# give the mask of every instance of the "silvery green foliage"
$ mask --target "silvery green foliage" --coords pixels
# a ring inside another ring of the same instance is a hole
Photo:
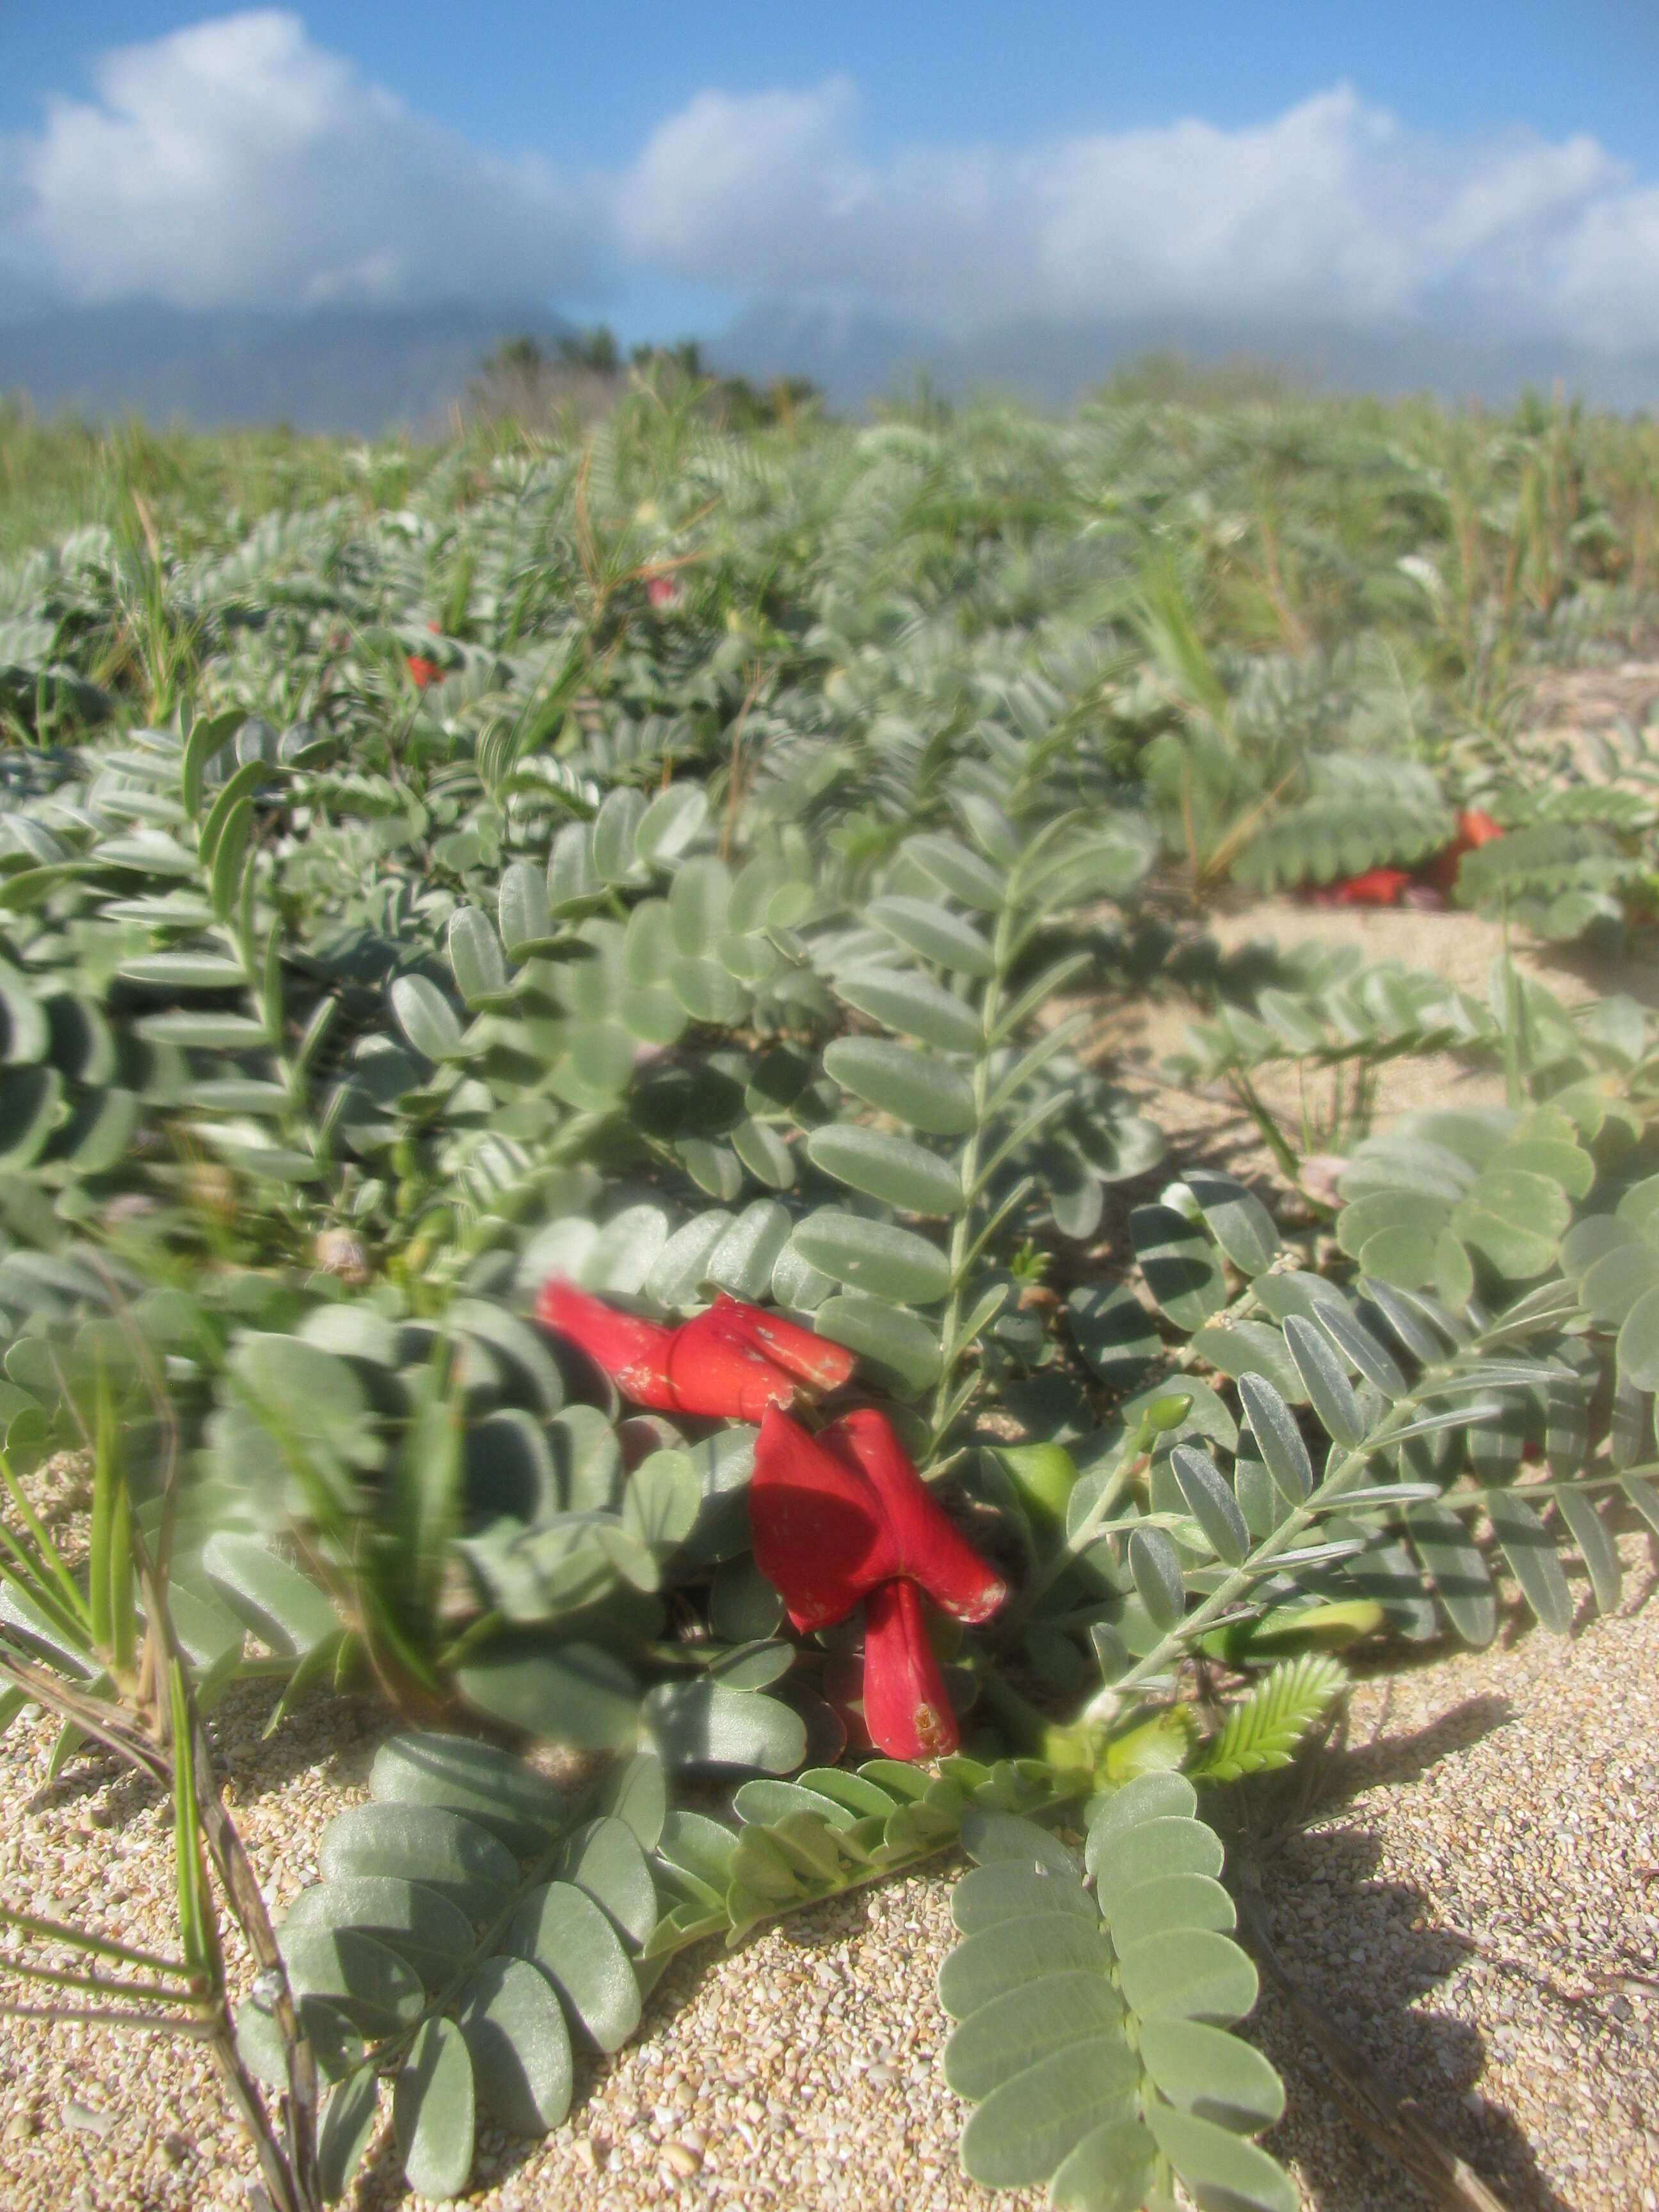
[[[1432,1636],[1442,1617],[1469,1641],[1489,1641],[1498,1618],[1486,1543],[1474,1540],[1473,1515],[1489,1515],[1500,1553],[1534,1613],[1558,1633],[1571,1627],[1573,1608],[1557,1552],[1583,1555],[1600,1603],[1616,1602],[1617,1572],[1601,1510],[1615,1490],[1644,1515],[1651,1510],[1648,1486],[1599,1457],[1586,1417],[1597,1363],[1577,1331],[1575,1300],[1559,1281],[1494,1316],[1367,1279],[1357,1301],[1316,1278],[1288,1273],[1256,1286],[1271,1321],[1212,1320],[1194,1338],[1214,1364],[1236,1375],[1246,1427],[1231,1438],[1201,1398],[1194,1401],[1206,1434],[1183,1455],[1181,1439],[1194,1413],[1157,1440],[1152,1501],[1165,1506],[1170,1541],[1198,1554],[1188,1577],[1212,1617],[1221,1590],[1256,1618],[1253,1627],[1235,1614],[1215,1645],[1234,1656],[1293,1647],[1296,1612],[1310,1605],[1369,1600],[1398,1634]],[[1529,1502],[1523,1452],[1552,1444],[1549,1483]],[[1139,1623],[1133,1593],[1116,1626],[1129,1645],[1169,1646]],[[1322,1474],[1301,1439],[1310,1422],[1329,1438]],[[1219,1578],[1198,1563],[1207,1557],[1228,1571]]]
[[[1298,2198],[1288,2175],[1251,2139],[1279,2118],[1285,2094],[1272,2064],[1231,2030],[1256,2002],[1256,1969],[1232,1937],[1235,1907],[1219,1880],[1224,1852],[1184,1776],[1170,1771],[1146,1773],[1091,1805],[1082,1857],[1052,1832],[1019,1817],[977,1812],[963,1819],[963,1842],[977,1865],[957,1883],[951,1902],[960,1940],[939,1969],[939,2002],[956,2023],[945,2050],[946,2081],[975,2107],[961,2138],[962,2165],[971,2178],[994,2188],[1047,2185],[1056,2206],[1167,2206],[1176,2179],[1198,2200],[1292,2212]]]
[[[1376,1632],[1491,1638],[1507,1576],[1547,1627],[1570,1626],[1579,1566],[1602,1607],[1619,1601],[1618,1516],[1659,1516],[1649,1476],[1659,1342],[1646,1017],[1620,1000],[1575,1013],[1504,965],[1486,998],[1338,951],[1226,959],[1138,909],[1158,860],[1276,884],[1427,854],[1462,799],[1489,799],[1512,835],[1465,858],[1456,895],[1569,929],[1620,910],[1644,872],[1653,809],[1623,787],[1647,747],[1540,795],[1468,725],[1492,708],[1493,612],[1445,522],[1449,459],[1435,440],[1286,410],[1297,514],[1282,541],[1238,420],[1103,402],[1065,425],[930,411],[798,440],[731,441],[659,392],[570,442],[354,459],[363,495],[147,548],[92,530],[0,580],[0,712],[9,736],[0,823],[0,1423],[19,1455],[71,1438],[89,1390],[108,1385],[131,1440],[136,1489],[175,1449],[192,1468],[174,1538],[174,1623],[205,1698],[251,1671],[296,1694],[368,1670],[412,1709],[613,1756],[611,1796],[576,1808],[506,1755],[453,1736],[394,1739],[283,1929],[288,1966],[325,2074],[325,2169],[341,2187],[388,2106],[410,2185],[434,2197],[466,2187],[477,2114],[532,2133],[563,2113],[573,2037],[614,2048],[661,1958],[963,1843],[983,1863],[957,1892],[964,1942],[945,1972],[969,2171],[1083,2203],[1284,2202],[1284,2178],[1249,2140],[1279,2110],[1272,2075],[1229,2030],[1255,1995],[1190,1785],[1279,1763],[1336,1690],[1324,1647]],[[1030,1756],[842,1768],[840,1732],[748,1551],[749,1432],[626,1413],[527,1318],[550,1273],[667,1322],[728,1293],[784,1310],[851,1347],[922,1464],[948,1468],[1017,1584],[1008,1612],[960,1649],[952,1686]],[[1419,1117],[1350,1146],[1328,1267],[1249,1188],[1201,1169],[1130,1193],[1131,1272],[1099,1264],[1114,1193],[1162,1165],[1162,1134],[1101,1073],[1092,1016],[1157,975],[1202,1014],[1182,1079],[1250,1088],[1264,1065],[1368,1072],[1391,1053],[1470,1048],[1505,1066],[1504,1110]],[[1595,532],[1555,552],[1518,520],[1509,550],[1526,589],[1508,643],[1549,640],[1566,579],[1593,580]],[[1178,1692],[1195,1650],[1250,1682],[1205,1746]],[[666,1803],[664,1775],[702,1765],[741,1776],[727,1820]],[[1276,611],[1284,646],[1243,645],[1204,603],[1212,582]],[[1474,456],[1508,507],[1560,424]],[[75,1656],[0,1571],[7,1632],[52,1665]],[[1376,498],[1358,560],[1342,499],[1363,477]],[[1084,1865],[1054,1835],[1097,1787]],[[1279,550],[1309,607],[1358,646],[1304,635]],[[245,2048],[274,2063],[256,1989]]]
[[[1647,1056],[1645,1017],[1633,1000],[1615,995],[1587,1010],[1570,1011],[1539,978],[1499,969],[1482,994],[1395,962],[1367,963],[1359,946],[1308,942],[1278,952],[1251,946],[1228,959],[1200,957],[1205,948],[1180,948],[1176,978],[1209,1012],[1188,1027],[1185,1049],[1165,1062],[1175,1080],[1212,1081],[1286,1062],[1312,1072],[1343,1066],[1368,1068],[1401,1054],[1453,1050],[1499,1060],[1515,1040],[1528,1056],[1530,1095],[1545,1097],[1586,1085],[1605,1099],[1600,1113],[1623,1113],[1615,1087],[1598,1079],[1610,1073],[1632,1079]]]
[[[937,1775],[884,1757],[866,1760],[855,1768],[807,1767],[787,1780],[757,1778],[740,1784],[732,1800],[736,1827],[697,1812],[670,1810],[656,1849],[656,1872],[675,1898],[645,1947],[645,1958],[657,1959],[715,1934],[735,1946],[757,1924],[952,1849],[975,1811],[1048,1814],[1076,1796],[1077,1782],[1038,1759],[985,1762],[955,1753],[940,1760]]]
[[[423,1733],[392,1736],[379,1747],[370,1772],[368,1801],[335,1817],[318,1840],[319,1881],[299,1893],[277,1931],[290,1992],[328,2090],[319,2134],[325,2193],[340,2197],[388,2115],[410,2185],[433,2197],[455,2197],[469,2186],[477,2126],[488,2118],[511,2134],[539,2135],[561,2124],[570,2106],[575,2054],[615,2051],[639,2028],[641,2003],[672,1953],[716,1932],[735,1944],[760,1922],[948,1851],[975,1820],[1055,1811],[1069,1793],[1040,1761],[945,1760],[939,1778],[884,1759],[742,1784],[732,1801],[737,1825],[669,1804],[662,1762],[648,1750],[615,1766],[600,1798],[578,1805],[527,1765],[471,1737]],[[269,1992],[256,1986],[236,2018],[241,2055],[256,2075],[279,2087],[287,2076]]]
[[[1416,763],[1334,752],[1310,762],[1307,796],[1275,811],[1236,861],[1232,873],[1250,888],[1265,893],[1310,882],[1322,884],[1385,864],[1411,868],[1450,842],[1455,819],[1434,774]]]
[[[573,2090],[573,2048],[614,2051],[635,2032],[654,1972],[640,1955],[659,1916],[648,1856],[660,1835],[666,1805],[659,1765],[647,1756],[620,1768],[608,1804],[575,1816],[566,1796],[526,1765],[469,1737],[425,1734],[392,1737],[380,1747],[371,1770],[369,1799],[331,1820],[318,1842],[319,1881],[299,1893],[277,1934],[301,2026],[329,2089],[318,2136],[320,2176],[326,2197],[343,2196],[390,2107],[396,2144],[410,2186],[431,2197],[459,2196],[470,2184],[477,2125],[487,2118],[514,2135],[543,2134],[565,2118]],[[287,2077],[269,1993],[257,1984],[237,2014],[238,2045],[251,2071],[277,2087]]]
[[[1073,1431],[1060,1443],[982,1453],[980,1480],[1027,1547],[1027,1586],[1014,1608],[1025,1665],[1058,1690],[1074,1694],[1099,1669],[1089,1712],[1103,1722],[1173,1686],[1173,1667],[1193,1648],[1247,1667],[1382,1630],[1417,1641],[1451,1631],[1478,1645],[1497,1632],[1504,1575],[1546,1628],[1565,1635],[1575,1620],[1574,1571],[1603,1611],[1620,1602],[1619,1528],[1659,1522],[1651,1450],[1655,1276],[1648,1231],[1654,1188],[1622,1100],[1583,1077],[1580,1059],[1543,1105],[1412,1116],[1356,1150],[1345,1176],[1335,1235],[1358,1270],[1347,1285],[1297,1265],[1261,1201],[1227,1176],[1196,1170],[1130,1216],[1142,1287],[1082,1285],[1068,1301],[1072,1340],[1095,1375],[1126,1394],[1103,1427],[1057,1389],[1046,1403]],[[1148,1305],[1188,1346],[1176,1368]]]

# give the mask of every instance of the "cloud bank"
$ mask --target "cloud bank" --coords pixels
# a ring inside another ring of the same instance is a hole
[[[496,161],[358,76],[352,64],[312,45],[297,15],[261,9],[230,15],[104,55],[94,70],[94,100],[52,100],[40,131],[0,143],[0,266],[40,295],[76,306],[143,297],[186,308],[404,303],[421,298],[498,300],[549,293],[592,278],[592,228],[580,194],[540,161]]]
[[[738,98],[705,90],[660,125],[625,170],[573,176],[536,157],[498,161],[406,106],[310,41],[297,15],[263,9],[225,17],[102,58],[90,100],[52,101],[39,130],[0,142],[0,272],[41,297],[80,305],[143,296],[189,307],[458,300],[550,302],[637,272],[805,308],[887,316],[957,338],[1020,319],[1076,324],[1197,317],[1263,327],[1337,322],[1359,331],[1438,321],[1621,354],[1659,343],[1659,196],[1587,136],[1553,143],[1524,128],[1479,143],[1431,139],[1339,85],[1255,127],[1225,131],[1205,122],[1059,137],[1023,149],[917,145],[877,161],[860,151],[857,90],[848,80]]]

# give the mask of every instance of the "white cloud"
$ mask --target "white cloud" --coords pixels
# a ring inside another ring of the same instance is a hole
[[[630,252],[714,285],[777,293],[837,309],[860,304],[960,334],[1018,316],[1078,320],[1155,316],[1334,320],[1363,328],[1437,313],[1454,299],[1509,331],[1578,337],[1613,349],[1659,341],[1659,192],[1641,191],[1592,138],[1552,143],[1525,130],[1462,146],[1416,134],[1345,86],[1304,100],[1261,127],[1229,131],[1194,119],[1158,129],[1072,136],[1023,150],[915,148],[878,165],[859,155],[849,87],[839,80],[812,94],[733,100],[705,93],[655,133],[617,195],[623,235]]]
[[[102,56],[94,74],[95,101],[52,100],[39,133],[15,137],[4,149],[10,204],[0,248],[16,272],[55,295],[85,304],[141,295],[185,306],[319,304],[331,300],[393,301],[424,296],[521,301],[584,279],[589,267],[580,198],[538,161],[496,161],[361,78],[348,63],[313,46],[296,15],[262,9],[222,18]]]
[[[1193,118],[1160,128],[1073,135],[1016,149],[915,145],[875,161],[859,147],[857,91],[848,80],[740,97],[705,90],[660,125],[625,170],[576,179],[532,156],[503,162],[410,109],[308,40],[298,15],[267,9],[224,17],[102,58],[90,100],[54,100],[38,130],[0,143],[0,270],[52,296],[88,301],[143,295],[190,305],[598,296],[607,275],[843,310],[866,309],[959,337],[1016,318],[1084,322],[1152,317],[1348,325],[1358,331],[1413,321],[1577,341],[1614,351],[1659,342],[1659,187],[1639,185],[1589,137],[1553,143],[1523,128],[1480,143],[1431,139],[1340,85],[1252,128],[1224,129]]]

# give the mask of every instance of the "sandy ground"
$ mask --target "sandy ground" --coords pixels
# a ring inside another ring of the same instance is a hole
[[[1352,1697],[1346,1741],[1292,1786],[1313,1800],[1302,1818],[1267,1838],[1259,1854],[1267,1926],[1277,1951],[1340,2033],[1513,2212],[1654,2212],[1659,2195],[1659,1811],[1653,1741],[1659,1705],[1659,1608],[1653,1601],[1659,1553],[1645,1537],[1626,1540],[1623,1616],[1599,1621],[1583,1596],[1573,1638],[1563,1643],[1512,1619],[1495,1645],[1365,1684]],[[1254,2031],[1287,2077],[1291,2106],[1272,2147],[1294,2166],[1308,2206],[1322,2212],[1403,2212],[1424,2201],[1332,2103],[1316,2045],[1269,1987]]]
[[[1389,961],[1435,974],[1484,999],[1492,962],[1503,951],[1503,927],[1495,921],[1464,911],[1324,909],[1286,896],[1224,906],[1205,915],[1204,928],[1228,954],[1250,943],[1358,945],[1370,962]],[[1249,1118],[1221,1084],[1194,1090],[1168,1082],[1160,1071],[1166,1058],[1186,1048],[1186,1031],[1196,1011],[1182,993],[1137,998],[1115,1009],[1091,1040],[1091,1057],[1139,1099],[1168,1133],[1172,1149],[1282,1189],[1283,1182]],[[1427,1106],[1501,1103],[1503,1077],[1490,1058],[1437,1054],[1402,1056],[1378,1066],[1372,1107],[1374,1125]],[[1659,946],[1614,962],[1515,932],[1510,952],[1523,972],[1535,975],[1568,1006],[1620,991],[1659,1011]],[[1301,1098],[1296,1075],[1271,1063],[1252,1078],[1264,1100],[1293,1131],[1298,1127]],[[1309,1079],[1308,1101],[1315,1117],[1329,1111],[1332,1078],[1317,1073]]]
[[[1236,1853],[1259,1871],[1266,1928],[1304,1992],[1513,2212],[1656,2212],[1659,2188],[1659,1827],[1652,1746],[1659,1729],[1659,1614],[1650,1546],[1627,1539],[1624,1617],[1581,1622],[1565,1644],[1509,1620],[1497,1644],[1357,1687],[1344,1739],[1291,1780],[1227,1802],[1253,1831]],[[953,2151],[963,2111],[943,2085],[935,1973],[950,1941],[948,1867],[799,1915],[735,1954],[701,1952],[678,1960],[653,1997],[641,2038],[615,2059],[586,2066],[572,2122],[541,2145],[483,2134],[475,2202],[495,2212],[626,2211],[660,2203],[962,2212],[993,2201],[959,2177]],[[85,2029],[9,2023],[0,2035],[0,2167],[8,2212],[228,2212],[244,2204],[250,2160],[198,2053]],[[40,1791],[48,1735],[21,1724],[4,1748],[9,1819],[0,1848],[0,1893],[45,1912],[94,1899],[106,1926],[141,1942],[165,1936],[170,1908],[162,1813],[150,1792],[88,1759]],[[362,1705],[314,1706],[262,1743],[263,1702],[250,1694],[226,1708],[220,1728],[234,1812],[277,1908],[313,1876],[315,1838],[325,1820],[359,1795],[380,1717]],[[1269,1988],[1251,2028],[1287,2075],[1290,2112],[1270,2142],[1296,2173],[1308,2212],[1405,2212],[1423,2201],[1332,2101],[1316,2051]],[[411,2204],[385,2142],[349,2199],[359,2212]]]

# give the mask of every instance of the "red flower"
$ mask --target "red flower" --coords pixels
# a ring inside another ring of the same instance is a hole
[[[406,665],[410,675],[417,689],[422,690],[441,683],[444,679],[445,672],[436,661],[420,654],[406,655]]]
[[[890,1756],[910,1760],[945,1754],[956,1749],[959,1740],[956,1721],[927,1632],[918,1585],[906,1577],[879,1583],[866,1600],[863,1705],[865,1723],[872,1743]]]
[[[804,1385],[820,1391],[837,1388],[850,1377],[854,1355],[771,1311],[740,1303],[721,1292],[706,1312],[674,1328],[621,1310],[556,1278],[543,1285],[536,1309],[538,1319],[580,1346],[633,1402],[659,1410],[705,1417],[759,1420],[769,1406],[793,1404]]]
[[[1456,839],[1432,859],[1422,871],[1423,879],[1448,896],[1453,894],[1462,854],[1503,836],[1503,830],[1490,815],[1480,810],[1468,810],[1459,814]]]
[[[1311,891],[1312,901],[1318,905],[1397,906],[1402,904],[1435,904],[1420,895],[1425,890],[1451,896],[1463,854],[1503,836],[1503,830],[1492,817],[1480,810],[1468,810],[1458,815],[1456,839],[1413,872],[1394,866],[1379,866]]]
[[[872,1408],[860,1408],[832,1423],[817,1439],[866,1478],[896,1547],[897,1572],[917,1582],[942,1609],[970,1624],[985,1621],[1006,1597],[1006,1586],[946,1516],[904,1451],[885,1415]]]
[[[951,1522],[908,1460],[885,1417],[872,1408],[850,1413],[813,1437],[775,1407],[763,1417],[749,1498],[755,1560],[783,1595],[794,1626],[803,1631],[829,1626],[866,1601],[864,1701],[866,1726],[874,1742],[890,1755],[913,1759],[953,1749],[957,1741],[955,1721],[925,1629],[921,1601],[924,1591],[945,1610],[971,1623],[988,1619],[1006,1595],[1006,1585]]]
[[[647,571],[646,589],[648,604],[654,609],[671,608],[678,604],[682,595],[682,586],[672,575]]]
[[[1409,870],[1381,866],[1314,892],[1315,902],[1323,905],[1358,905],[1393,906],[1400,903],[1401,893],[1413,880]]]

